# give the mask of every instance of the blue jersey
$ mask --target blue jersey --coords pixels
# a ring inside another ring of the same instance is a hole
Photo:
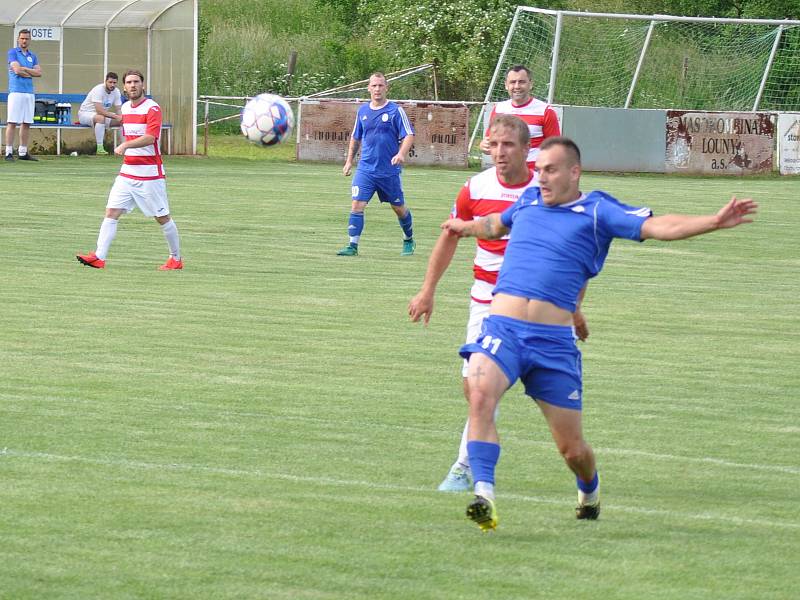
[[[501,222],[512,231],[494,292],[546,301],[571,312],[575,312],[578,294],[589,279],[600,273],[614,237],[640,241],[642,223],[653,214],[649,208],[639,208],[625,205],[604,192],[594,191],[568,204],[549,206],[542,201],[540,188],[535,187],[527,189],[519,200],[501,214]]]
[[[27,77],[23,77],[16,74],[10,66],[12,62],[16,61],[20,66],[32,68],[39,64],[37,56],[31,51],[24,53],[18,46],[8,51],[9,92],[25,93],[34,94],[33,78]]]
[[[391,160],[398,152],[402,141],[406,136],[415,134],[412,126],[404,110],[398,105],[390,101],[380,108],[376,109],[371,108],[369,103],[363,104],[358,111],[352,135],[354,139],[362,141],[361,155],[358,165],[358,171],[371,173],[380,176],[389,176],[398,174],[401,170],[400,166],[391,164]]]

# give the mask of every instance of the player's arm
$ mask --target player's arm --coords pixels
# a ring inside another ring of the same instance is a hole
[[[12,61],[11,66],[15,73],[20,76],[29,78],[36,77],[41,77],[41,66],[38,64],[32,67],[28,67],[22,66],[16,61]],[[15,63],[17,66],[15,69],[13,66]]]
[[[406,157],[412,146],[414,141],[414,134],[408,134],[403,139],[397,154],[391,159],[391,165],[400,165],[402,166],[405,162]]]
[[[581,310],[582,303],[588,286],[588,283],[579,292],[576,305],[576,310],[573,314],[573,325],[577,336],[581,341],[585,341],[589,335],[588,325],[585,317]]]
[[[352,164],[358,149],[360,146],[360,141],[355,138],[351,136],[348,148],[347,157],[345,163],[343,167],[343,175],[348,176],[350,175],[352,168]]]
[[[121,104],[121,100],[118,95],[115,100],[112,104],[112,110],[109,114],[112,121],[116,121],[118,126],[122,124]]]
[[[489,129],[488,127],[486,131],[485,131],[483,139],[479,142],[479,147],[483,154],[490,154]],[[495,111],[494,106],[490,114],[489,121],[490,125],[495,116]]]
[[[27,68],[20,65],[19,61],[9,61],[9,66],[14,73],[19,76],[25,78],[29,78],[32,76],[27,72]]]
[[[454,234],[460,237],[475,237],[481,239],[490,240],[499,239],[509,233],[510,229],[503,224],[501,220],[501,213],[493,213],[482,218],[470,221],[465,221],[461,219],[449,219],[442,224],[441,228]]]
[[[104,117],[116,120],[122,117],[116,113],[106,110],[102,103],[103,102],[97,102],[93,102],[95,109],[96,113]]]
[[[737,199],[734,195],[731,200],[715,214],[694,216],[675,214],[670,214],[648,218],[642,225],[640,236],[642,240],[653,239],[668,241],[684,239],[720,229],[732,228],[744,223],[749,223],[754,220],[750,217],[757,212],[757,203],[750,199]]]
[[[114,151],[116,155],[123,155],[126,149],[139,148],[149,146],[154,144],[156,140],[155,136],[149,134],[146,134],[131,140],[124,141],[116,147]]]
[[[413,322],[418,322],[421,317],[426,326],[429,322],[433,311],[435,291],[438,283],[450,264],[457,248],[459,237],[445,230],[440,235],[434,247],[428,262],[427,269],[421,289],[410,301],[408,307],[408,314]]]
[[[543,122],[543,138],[553,137],[562,135],[556,112],[550,106],[545,110]]]

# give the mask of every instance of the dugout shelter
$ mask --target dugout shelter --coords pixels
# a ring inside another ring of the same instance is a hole
[[[165,122],[171,125],[171,149],[173,153],[195,153],[196,139],[198,27],[198,0],[1,0],[0,5],[0,40],[4,41],[3,51],[16,46],[17,31],[26,27],[32,31],[31,49],[37,54],[44,74],[34,82],[37,95],[56,95],[72,104],[74,121],[80,103],[92,87],[104,81],[104,75],[109,71],[117,72],[121,79],[125,69],[136,68],[145,73],[147,93],[162,106]],[[5,121],[7,104],[0,102],[0,120]],[[8,91],[8,76],[3,79],[2,93]]]

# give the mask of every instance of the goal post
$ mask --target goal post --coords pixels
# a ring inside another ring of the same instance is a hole
[[[734,19],[559,11],[520,6],[516,10],[485,97],[486,104],[507,99],[503,77],[510,66],[521,63],[532,70],[533,95],[552,104],[614,108],[640,108],[720,111],[800,111],[800,21],[782,20]],[[483,124],[480,118],[473,134],[473,142]]]

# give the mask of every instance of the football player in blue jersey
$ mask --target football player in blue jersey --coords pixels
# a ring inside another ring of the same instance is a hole
[[[459,235],[495,240],[510,232],[510,238],[493,297],[490,313],[476,342],[461,346],[460,355],[469,360],[468,373],[470,395],[468,455],[475,483],[475,497],[468,506],[467,514],[484,532],[497,527],[494,484],[500,448],[494,420],[495,408],[504,392],[520,378],[527,394],[537,402],[548,424],[559,452],[576,476],[578,491],[577,519],[597,519],[600,510],[599,483],[593,451],[582,435],[582,386],[581,355],[575,342],[572,321],[579,295],[589,279],[600,273],[614,237],[641,241],[648,239],[678,240],[751,222],[758,206],[753,200],[733,198],[715,214],[696,216],[670,214],[654,217],[649,209],[627,206],[600,190],[584,194],[579,189],[581,166],[579,149],[569,138],[551,137],[542,143],[536,165],[540,186],[528,189],[510,208],[477,221],[447,220],[441,227]]]
[[[352,205],[348,226],[349,244],[336,253],[343,256],[358,256],[358,246],[364,225],[364,210],[372,197],[377,191],[380,202],[388,202],[396,214],[403,232],[404,239],[401,254],[405,256],[413,255],[416,244],[413,238],[412,215],[405,203],[401,180],[401,170],[414,140],[414,130],[404,110],[397,104],[388,100],[388,84],[384,75],[377,72],[370,75],[368,87],[371,100],[359,107],[350,141],[346,161],[343,168],[343,174],[349,177],[356,154],[361,145],[361,156],[352,183]]]
[[[7,122],[5,134],[5,161],[14,162],[13,147],[17,124],[20,130],[20,140],[18,150],[18,159],[26,161],[38,161],[35,157],[28,152],[29,132],[30,126],[33,122],[35,109],[35,99],[33,78],[42,76],[42,70],[37,57],[29,48],[32,33],[27,29],[23,29],[18,32],[17,46],[8,51],[8,73],[9,85]]]

